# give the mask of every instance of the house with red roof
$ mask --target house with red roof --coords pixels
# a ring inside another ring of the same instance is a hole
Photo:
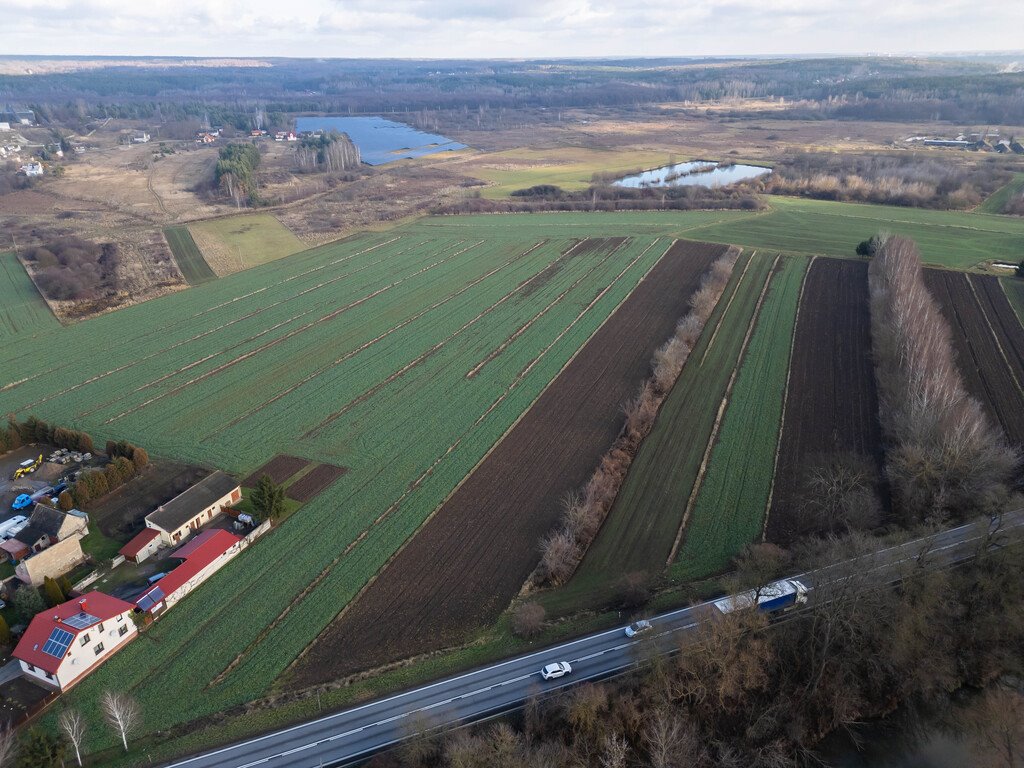
[[[33,618],[12,655],[18,660],[24,676],[48,686],[64,691],[82,679],[138,635],[138,630],[131,617],[134,606],[130,603],[97,591],[93,591],[44,611]]]
[[[170,557],[182,560],[180,564],[141,594],[135,601],[137,610],[155,617],[167,610],[196,588],[238,554],[245,547],[243,539],[223,529],[210,529],[200,533],[173,553]]]

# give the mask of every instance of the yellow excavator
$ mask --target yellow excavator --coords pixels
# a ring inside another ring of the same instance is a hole
[[[19,465],[14,474],[13,480],[16,480],[33,473],[41,466],[43,458],[41,453],[35,460],[29,459],[24,461]]]

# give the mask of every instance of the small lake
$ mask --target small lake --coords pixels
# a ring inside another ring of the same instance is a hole
[[[711,187],[724,186],[771,173],[771,168],[739,164],[724,167],[720,167],[719,163],[711,161],[689,161],[666,166],[623,178],[613,182],[614,186],[633,188],[676,186],[692,186]]]
[[[297,117],[296,122],[296,132],[301,134],[306,132],[333,131],[347,134],[359,149],[362,161],[369,165],[380,165],[403,159],[414,158],[441,152],[462,149],[467,146],[440,135],[423,132],[405,124],[378,117],[352,117],[327,116],[323,117]]]

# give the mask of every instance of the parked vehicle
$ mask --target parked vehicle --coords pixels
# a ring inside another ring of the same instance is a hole
[[[572,668],[569,662],[557,662],[546,665],[541,671],[541,675],[544,680],[549,680],[559,678],[572,672]]]
[[[7,539],[17,534],[17,530],[21,530],[20,526],[27,524],[28,520],[24,515],[16,515],[5,521],[0,524],[0,539]]]
[[[151,586],[167,575],[166,572],[161,572],[150,576],[147,580],[147,584]]]
[[[25,509],[31,506],[33,503],[31,496],[23,493],[17,496],[12,503],[11,509],[16,511]]]
[[[43,458],[42,454],[41,454],[35,459],[28,459],[20,463],[14,474],[12,479],[16,480],[33,473],[41,466]]]
[[[760,589],[721,598],[713,603],[722,613],[727,613],[737,610],[745,610],[756,606],[757,610],[767,613],[773,613],[790,610],[807,602],[808,588],[798,580],[790,579],[772,583]]]
[[[634,637],[653,628],[653,626],[649,620],[638,620],[625,628],[625,635],[630,638]]]

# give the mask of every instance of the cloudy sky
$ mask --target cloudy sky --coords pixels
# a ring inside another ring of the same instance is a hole
[[[1020,49],[1024,44],[1024,2],[1014,0],[989,7],[972,0],[552,0],[193,0],[0,0],[0,54],[388,57],[476,57],[627,56],[967,51]]]

